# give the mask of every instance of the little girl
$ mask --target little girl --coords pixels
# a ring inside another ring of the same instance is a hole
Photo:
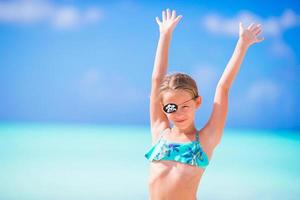
[[[162,21],[156,16],[156,21],[159,26],[160,35],[156,53],[154,67],[152,75],[152,83],[150,101],[150,113],[152,142],[152,146],[144,156],[150,161],[149,191],[151,200],[196,200],[197,189],[203,174],[212,157],[213,152],[216,147],[221,141],[223,131],[225,124],[228,107],[228,102],[229,90],[241,64],[247,50],[252,44],[260,42],[265,38],[257,38],[262,31],[261,26],[253,23],[246,28],[243,27],[242,23],[239,24],[239,38],[233,54],[222,75],[216,87],[212,113],[208,121],[202,129],[198,130],[196,129],[194,120],[196,111],[200,107],[202,99],[198,92],[196,83],[191,76],[183,73],[175,73],[167,75],[168,57],[168,50],[173,30],[181,19],[182,15],[176,16],[176,11],[168,9],[162,12]]]

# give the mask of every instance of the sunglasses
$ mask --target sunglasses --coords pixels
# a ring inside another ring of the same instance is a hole
[[[178,106],[185,103],[189,101],[198,98],[196,97],[198,96],[194,97],[193,98],[186,101],[182,103],[177,105],[178,104],[173,103],[169,103],[163,106],[163,108],[164,112],[169,113],[173,113],[177,111],[178,110]]]

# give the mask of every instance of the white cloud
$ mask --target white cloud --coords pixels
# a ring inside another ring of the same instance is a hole
[[[270,106],[274,105],[278,103],[280,97],[283,96],[281,86],[276,82],[272,80],[262,79],[261,80],[257,80],[252,83],[246,91],[244,96],[244,100],[247,104],[248,105],[256,105],[254,106],[261,105],[270,105]]]
[[[217,34],[227,35],[232,36],[236,36],[238,33],[238,27],[239,21],[241,21],[245,24],[247,24],[253,21],[259,21],[259,18],[253,14],[247,11],[241,11],[238,15],[232,18],[227,18],[227,19],[223,17],[217,13],[213,13],[206,15],[203,17],[201,22],[205,29],[210,32]]]
[[[205,93],[209,93],[213,91],[216,86],[218,79],[218,74],[219,74],[216,69],[212,66],[205,64],[200,64],[192,68],[191,76],[195,79],[199,88],[198,89],[200,93],[200,94]]]
[[[272,113],[276,113],[279,109],[282,116],[289,117],[293,116],[293,112],[292,108],[295,107],[293,100],[293,95],[286,86],[280,84],[271,79],[259,79],[253,81],[249,86],[239,92],[239,94],[234,95],[233,99],[233,103],[231,104],[233,112],[237,112],[242,117],[249,118],[259,118],[263,114],[269,115]]]
[[[290,57],[295,56],[294,52],[293,51],[283,40],[278,38],[279,39],[272,40],[274,41],[270,44],[269,48],[269,52],[273,55],[275,55],[281,57]]]
[[[288,28],[299,25],[300,21],[299,23],[300,18],[298,14],[297,16],[292,10],[286,10],[280,18],[280,22],[279,23],[282,27],[287,28]]]
[[[47,1],[39,1],[5,1],[0,2],[0,23],[12,23],[31,24],[39,22],[45,22],[50,24],[57,28],[61,29],[65,29],[77,27],[91,23],[95,23],[101,19],[103,15],[103,13],[100,9],[95,7],[91,7],[85,10],[81,10],[73,6],[68,6],[56,5],[51,3]]]
[[[78,11],[73,7],[63,7],[65,8],[61,8],[55,11],[55,14],[53,15],[52,22],[54,25],[61,28],[66,27],[74,27],[79,25],[80,21],[80,15]]]
[[[12,22],[27,23],[34,22],[47,18],[50,12],[51,12],[51,8],[49,4],[44,3],[40,2],[24,1],[1,1],[0,4],[0,21],[3,22]]]
[[[91,68],[87,70],[83,76],[81,80],[80,78],[80,85],[86,88],[90,88],[96,86],[103,78],[100,73],[98,69],[96,68]]]
[[[211,13],[204,16],[201,21],[202,26],[209,32],[213,33],[217,35],[224,35],[237,37],[239,29],[238,25],[240,21],[244,23],[244,27],[248,27],[252,22],[262,24],[263,29],[262,33],[268,40],[271,39],[271,45],[268,46],[268,51],[272,53],[273,56],[284,57],[288,59],[292,59],[295,55],[292,49],[284,41],[282,37],[283,33],[289,29],[300,25],[300,16],[296,14],[293,10],[287,8],[282,14],[282,15],[277,17],[273,16],[267,17],[265,18],[257,15],[249,11],[244,10],[239,12],[238,14],[230,18],[224,17],[217,13]]]
[[[145,100],[147,96],[146,91],[141,91],[134,82],[131,81],[131,77],[127,77],[126,75],[119,73],[109,72],[109,74],[104,74],[99,68],[93,67],[95,68],[88,68],[82,75],[78,81],[77,85],[78,87],[79,96],[89,103],[101,103],[102,107],[104,105],[111,106],[112,104],[116,104],[116,109],[129,104],[139,104]]]
[[[201,22],[203,26],[207,31],[219,34],[232,36],[236,36],[238,33],[238,25],[241,20],[246,28],[251,22],[257,23],[261,23],[263,28],[264,35],[278,36],[288,29],[300,25],[300,16],[296,14],[293,10],[288,9],[284,11],[282,15],[278,17],[273,16],[266,18],[261,17],[249,11],[245,10],[239,12],[235,17],[229,18],[224,17],[217,13],[211,13],[206,15],[202,18]]]
[[[103,16],[103,12],[100,11],[99,8],[93,7],[91,7],[89,8],[85,11],[83,19],[84,19],[84,22],[88,23],[92,23],[96,22]]]
[[[254,120],[259,124],[262,122],[260,120],[267,122],[270,119],[266,119],[271,117],[274,123],[275,124],[268,124],[274,127],[287,126],[294,127],[297,123],[297,103],[294,93],[293,89],[283,83],[276,82],[269,78],[261,79],[255,80],[247,87],[238,94],[234,95],[233,99],[233,103],[230,104],[233,113],[237,113],[235,120],[239,121],[239,120],[243,121]]]

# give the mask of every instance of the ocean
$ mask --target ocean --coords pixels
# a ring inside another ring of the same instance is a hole
[[[1,123],[0,125],[0,200],[79,200],[83,199],[96,200],[124,199],[137,200],[148,199],[148,191],[147,180],[149,172],[149,161],[144,157],[144,153],[151,147],[150,127],[145,126],[123,125],[118,126],[107,125],[31,123]],[[209,165],[206,169],[198,189],[197,199],[202,200],[261,200],[300,200],[300,133],[295,131],[278,130],[274,131],[262,130],[225,129],[221,143],[215,150]]]

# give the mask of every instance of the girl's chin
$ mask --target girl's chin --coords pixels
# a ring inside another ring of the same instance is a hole
[[[174,121],[175,124],[180,125],[184,124],[188,121],[186,120],[182,120],[184,121]]]

